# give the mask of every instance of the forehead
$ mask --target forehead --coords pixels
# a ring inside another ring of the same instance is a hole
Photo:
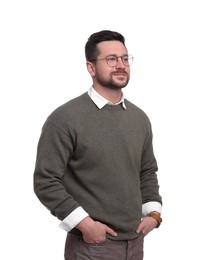
[[[119,41],[103,41],[105,42],[100,42],[97,46],[100,52],[99,56],[115,55],[120,56],[126,54],[127,54],[127,50],[125,46]]]

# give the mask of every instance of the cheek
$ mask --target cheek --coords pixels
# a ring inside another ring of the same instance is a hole
[[[130,67],[126,67],[126,71],[129,76],[130,74]]]
[[[99,68],[95,71],[95,75],[101,78],[105,78],[109,77],[109,76],[111,73],[112,69],[110,68]]]

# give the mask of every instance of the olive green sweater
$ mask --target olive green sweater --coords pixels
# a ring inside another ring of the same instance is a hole
[[[80,205],[94,220],[100,221],[113,228],[119,235],[115,238],[111,238],[120,240],[127,239],[132,239],[138,236],[135,231],[139,224],[142,214],[142,204],[152,201],[162,202],[159,193],[159,187],[156,173],[157,169],[157,164],[153,153],[151,124],[148,118],[143,111],[125,99],[126,109],[123,109],[121,104],[115,106],[107,105],[100,110],[97,107],[90,98],[86,92],[84,94],[72,100],[56,109],[48,118],[44,124],[38,146],[37,157],[34,178],[34,189],[36,194],[42,203],[56,216],[62,221],[67,216]]]

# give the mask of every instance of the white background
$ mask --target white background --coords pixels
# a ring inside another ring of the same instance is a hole
[[[0,4],[0,73],[1,169],[0,195],[1,205],[0,221],[1,227],[0,231],[1,243],[0,258],[4,260],[10,259],[33,260],[54,260],[63,259],[65,232],[58,227],[59,222],[38,200],[33,191],[33,176],[38,138],[45,119],[56,107],[89,89],[91,83],[91,79],[86,69],[84,54],[84,46],[90,34],[103,29],[117,30],[124,35],[129,52],[134,56],[134,62],[131,68],[131,81],[124,91],[127,98],[143,109],[151,119],[154,135],[154,148],[159,167],[159,178],[163,200],[163,223],[161,228],[150,233],[145,240],[145,260],[157,259],[166,260],[209,259],[208,242],[208,169],[209,126],[208,122],[209,52],[209,15],[208,1],[198,0],[177,0],[173,1],[165,0],[130,1],[122,0],[109,1],[85,0],[70,1],[38,0],[34,1],[24,0],[17,1],[3,0]]]

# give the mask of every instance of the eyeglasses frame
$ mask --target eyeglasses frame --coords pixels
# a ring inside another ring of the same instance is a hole
[[[118,62],[118,60],[120,57],[122,61],[124,65],[124,66],[128,67],[132,65],[134,58],[131,54],[124,54],[126,55],[119,56],[113,55],[109,55],[105,58],[101,59],[96,59],[89,61],[92,62],[103,60],[106,60],[108,66],[113,67],[115,67]],[[116,59],[116,64],[111,66],[112,65],[109,65],[108,61],[108,57],[115,57]],[[124,57],[128,57],[128,60],[131,60],[131,64],[125,64],[123,59]]]

